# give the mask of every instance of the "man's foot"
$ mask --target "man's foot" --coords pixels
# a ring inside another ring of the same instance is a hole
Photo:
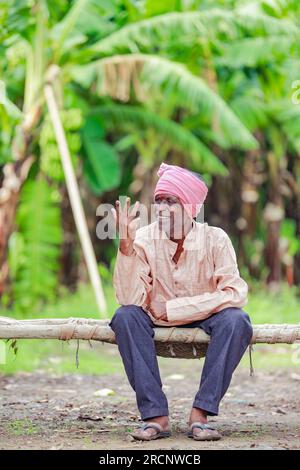
[[[195,439],[193,440],[206,441],[213,441],[221,439],[221,437],[220,433],[209,424],[207,422],[206,424],[199,422],[194,422],[190,427],[188,433],[187,432],[188,437]]]
[[[197,408],[193,407],[190,414],[189,421],[189,426],[190,426],[195,422],[200,422],[204,424],[207,424],[208,420],[207,419],[207,413],[206,411],[199,408]]]
[[[190,414],[189,423],[189,429],[188,434],[187,432],[188,437],[194,438],[196,440],[217,440],[221,439],[221,435],[208,423],[207,416],[207,412],[199,408],[193,408]]]
[[[146,440],[150,440],[165,437],[169,437],[171,434],[170,430],[170,426],[168,416],[159,416],[161,417],[156,417],[145,420],[142,426],[138,430],[131,434],[135,439]]]

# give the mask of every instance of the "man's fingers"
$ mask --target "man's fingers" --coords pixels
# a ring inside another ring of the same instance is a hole
[[[120,206],[119,201],[116,201],[116,206],[117,207],[113,208],[113,214],[115,215],[115,219],[117,224],[117,226],[119,226],[120,216]]]
[[[117,212],[115,208],[113,208],[115,207],[111,208],[111,212],[113,216],[115,222],[117,222]]]
[[[130,197],[126,197],[125,207],[125,211],[126,217],[128,217],[130,205]]]
[[[119,218],[120,210],[120,201],[117,200],[116,203],[116,213]]]
[[[119,234],[120,238],[126,238],[127,232],[127,230],[125,226],[124,225],[124,217],[119,199],[116,202],[116,208],[112,208],[111,210],[115,221],[116,223],[116,227],[117,231]]]
[[[135,218],[137,214],[140,204],[139,201],[136,201],[134,205],[129,214],[129,219],[131,220]]]
[[[111,208],[111,212],[115,221],[116,221],[116,209],[115,208]]]
[[[127,195],[123,209],[120,200],[116,200],[116,211],[117,223],[119,227],[119,234],[121,238],[128,238],[129,234],[128,229],[129,224],[134,220],[136,220],[138,210],[140,205],[139,201],[136,201],[133,207],[130,207],[131,199]],[[131,228],[129,232],[132,232]]]
[[[122,208],[120,200],[116,201],[117,209],[118,207],[119,223],[119,235],[121,239],[125,239],[128,238],[128,229],[127,224],[128,226],[127,207],[129,197],[126,198],[125,206],[126,207]]]
[[[124,205],[123,203],[122,205],[120,200],[115,201],[118,208],[120,216],[127,218],[128,214],[128,208],[130,204],[130,198],[128,197],[126,197]],[[122,198],[122,201],[124,201],[124,198]]]

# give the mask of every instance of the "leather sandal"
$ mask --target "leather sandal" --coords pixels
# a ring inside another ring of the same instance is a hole
[[[154,440],[154,439],[170,437],[171,435],[171,431],[169,430],[163,430],[162,426],[159,424],[155,422],[148,422],[146,423],[145,423],[137,429],[138,430],[130,434],[131,436],[138,440]],[[156,434],[149,435],[143,431],[149,428],[152,428],[156,430]]]
[[[207,424],[199,422],[196,422],[192,423],[187,434],[187,436],[196,440],[202,441],[207,440],[211,440],[213,441],[221,439],[221,434],[209,424]],[[194,429],[199,429],[202,431],[198,432],[194,432]]]

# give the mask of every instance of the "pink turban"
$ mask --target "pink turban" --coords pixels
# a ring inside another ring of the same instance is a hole
[[[170,165],[162,162],[156,174],[160,177],[156,185],[154,193],[154,197],[159,194],[170,194],[179,198],[188,214],[193,218],[197,215],[207,195],[208,189],[205,183],[190,171],[175,165]]]

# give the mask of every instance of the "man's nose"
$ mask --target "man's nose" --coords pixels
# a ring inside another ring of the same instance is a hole
[[[159,212],[166,211],[166,209],[169,213],[169,205],[163,200],[164,201],[160,201],[158,206],[158,210]]]

